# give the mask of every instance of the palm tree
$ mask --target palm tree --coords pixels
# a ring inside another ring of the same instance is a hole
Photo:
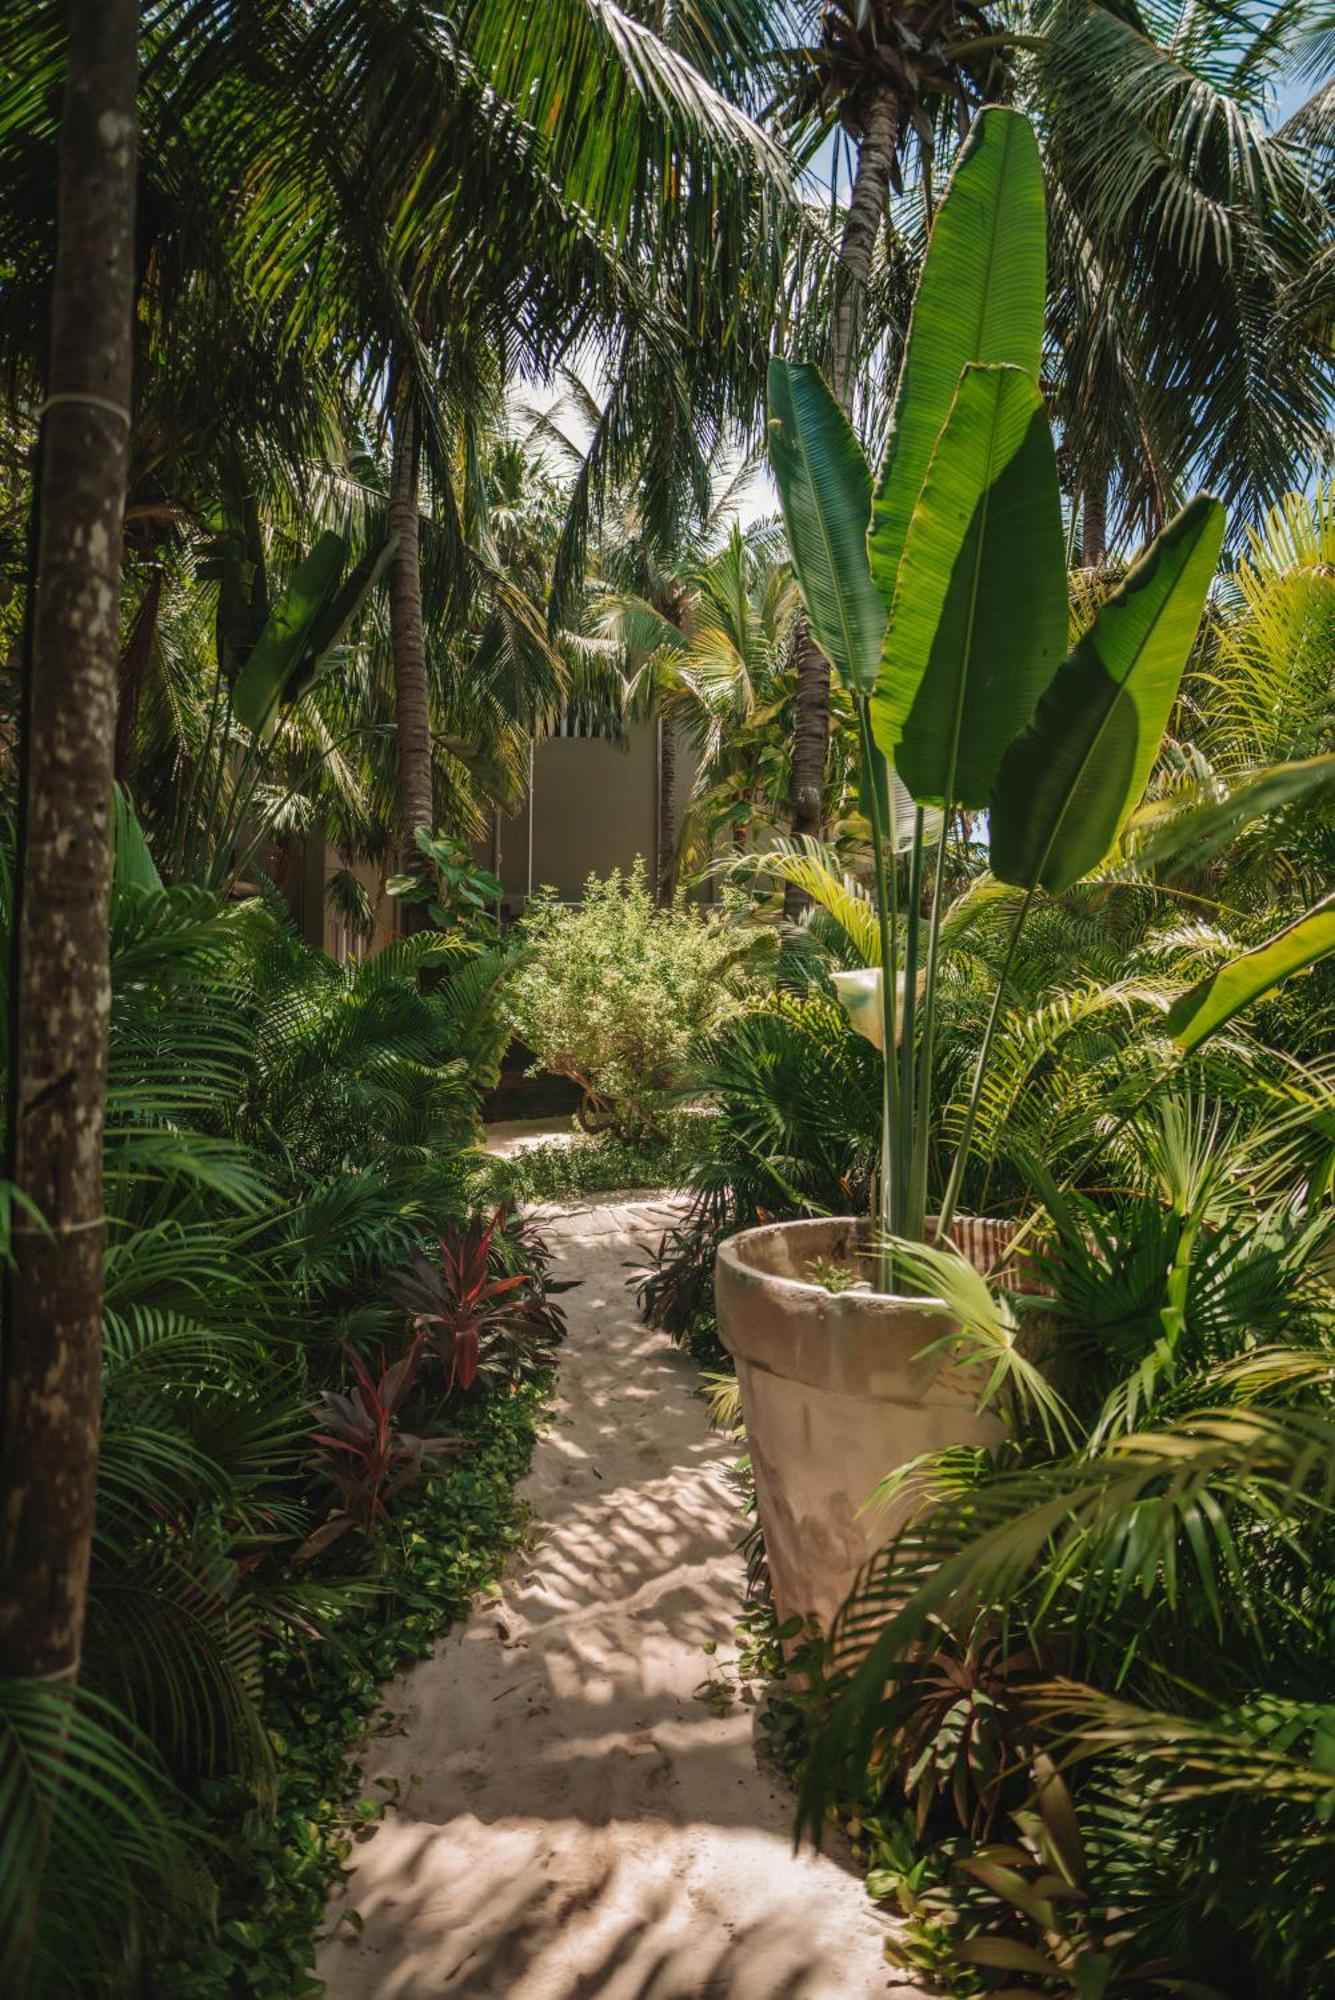
[[[784,283],[784,213],[798,214],[786,191],[782,156],[717,87],[752,75],[770,41],[709,0],[664,14],[665,39],[610,5],[561,0],[538,21],[516,0],[471,0],[446,16],[381,0],[280,0],[257,47],[248,17],[218,0],[154,0],[145,7],[147,178],[139,292],[140,358],[136,440],[148,444],[141,553],[149,577],[175,524],[208,511],[221,462],[240,450],[256,501],[273,488],[276,462],[319,464],[360,421],[390,422],[397,554],[390,589],[399,716],[400,837],[436,818],[418,525],[425,493],[442,568],[466,597],[467,552],[452,497],[461,420],[515,368],[544,375],[578,346],[596,349],[617,403],[593,468],[574,496],[570,556],[629,433],[649,409],[675,408],[671,435],[640,438],[643,459],[668,461],[697,419],[705,430],[757,415],[772,306]],[[37,379],[35,328],[50,237],[48,97],[31,80],[59,77],[59,10],[45,3],[25,31],[21,60],[0,90],[0,124],[8,138],[3,238],[6,267],[24,275],[0,307],[0,346],[17,381]],[[145,585],[146,611],[125,664],[129,695],[152,634],[153,597]]]
[[[393,94],[394,144],[378,132],[367,157],[394,161],[385,212],[395,213],[410,188],[424,248],[399,270],[424,353],[460,373],[460,353],[503,352],[515,364],[541,369],[580,338],[597,340],[610,374],[619,371],[631,411],[644,413],[644,336],[664,355],[655,321],[699,305],[691,251],[709,228],[741,242],[753,241],[756,186],[781,165],[762,137],[681,51],[608,9],[568,0],[537,23],[528,10],[492,0],[463,9],[459,36],[469,58],[466,84],[458,59],[420,34],[402,48],[410,88],[430,113],[404,143],[404,90]],[[399,538],[390,587],[399,722],[399,828],[405,841],[431,818],[429,711],[416,531],[418,465],[429,430],[418,372],[402,352],[396,359],[392,525]],[[520,166],[514,229],[496,231],[497,188],[461,190],[454,154],[444,175],[437,157],[439,112],[478,96],[472,108],[503,128]],[[730,394],[729,378],[738,372],[737,338],[701,342],[688,369],[673,365],[691,407],[698,389]],[[715,66],[728,73],[735,34],[718,39],[707,8],[668,18],[695,54],[713,49]],[[711,287],[707,310],[717,323],[719,302]],[[590,270],[598,273],[599,293],[587,290]],[[437,453],[435,483],[446,473]],[[566,322],[553,328],[554,306]]]
[[[431,831],[435,822],[432,776],[430,704],[422,603],[417,428],[415,413],[409,403],[392,420],[392,465],[388,520],[396,546],[389,573],[388,597],[395,695],[398,833],[404,845],[404,860],[411,860],[413,835],[419,830]]]
[[[8,1178],[22,1201],[6,1303],[0,1676],[73,1678],[78,1672],[93,1518],[100,1405],[99,1358],[102,1246],[101,1151],[105,1106],[111,791],[121,547],[130,426],[138,21],[135,0],[75,0],[69,11],[68,67],[59,156],[60,214],[41,450],[40,533],[29,615],[29,661],[22,747],[21,833],[13,956]]]
[[[94,1522],[101,1406],[100,1351],[103,1240],[102,1149],[106,1104],[112,770],[123,513],[130,432],[138,43],[136,0],[73,0],[68,9],[68,63],[59,148],[60,216],[41,438],[40,521],[30,592],[21,751],[20,836],[9,975],[7,1194],[18,1209],[12,1222],[13,1264],[6,1272],[3,1402],[0,1425],[0,1679],[73,1685],[80,1669]],[[22,1920],[0,1944],[0,1974],[11,1992],[25,1988],[35,1939],[34,1924]],[[2,1752],[5,1790],[14,1799],[17,1755],[8,1739]],[[37,1829],[37,1868],[49,1837],[49,1811]]]
[[[669,892],[681,855],[692,853],[707,868],[722,837],[742,850],[756,821],[779,822],[788,794],[791,733],[775,725],[791,711],[793,639],[800,607],[781,536],[772,523],[759,522],[744,530],[734,518],[720,540],[717,526],[674,569],[624,578],[620,589],[607,582],[593,598],[592,613],[597,629],[615,640],[629,676],[628,710],[658,714],[667,740],[679,738],[689,749],[694,776],[684,811],[665,828],[660,852],[670,858],[665,887]]]
[[[1227,4],[1151,13],[1053,0],[990,8],[942,0],[829,0],[804,16],[820,28],[791,52],[774,114],[802,158],[840,129],[856,149],[825,355],[831,385],[848,410],[853,356],[883,224],[931,217],[936,183],[974,106],[986,98],[1018,103],[1035,117],[1050,193],[1052,396],[1063,425],[1066,481],[1082,524],[1082,560],[1096,567],[1133,532],[1160,526],[1188,473],[1246,513],[1275,499],[1322,447],[1331,382],[1330,349],[1311,281],[1329,237],[1329,209],[1321,187],[1315,113],[1268,130],[1269,95],[1319,9],[1302,2],[1256,20]],[[810,832],[828,710],[828,670],[805,638],[800,646],[792,824]],[[890,209],[914,165],[914,200]]]

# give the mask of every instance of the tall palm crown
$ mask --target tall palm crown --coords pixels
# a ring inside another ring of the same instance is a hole
[[[913,237],[931,216],[935,189],[971,108],[987,98],[1023,107],[1039,131],[1050,193],[1051,289],[1049,387],[1064,427],[1068,489],[1086,505],[1096,556],[1102,552],[1105,501],[1115,544],[1161,523],[1189,477],[1216,487],[1238,518],[1254,517],[1300,478],[1326,442],[1333,383],[1329,335],[1331,102],[1328,88],[1280,127],[1273,116],[1277,93],[1310,68],[1320,8],[1303,0],[1282,7],[1217,0],[1186,8],[1159,0],[1002,0],[980,7],[939,0],[828,0],[803,12],[803,34],[788,53],[774,112],[801,158],[810,158],[836,127],[853,139],[858,152],[843,224],[847,292],[874,282],[881,227]],[[838,301],[827,356],[832,387],[843,396],[855,308]],[[919,152],[917,176],[906,172],[911,149]]]
[[[407,0],[269,0],[260,38],[253,12],[219,0],[144,0],[136,413],[130,513],[142,599],[228,494],[261,511],[267,531],[315,508],[361,439],[382,427],[390,383],[412,412],[404,508],[421,515],[426,585],[461,632],[477,610],[480,557],[458,475],[510,371],[547,374],[577,346],[595,353],[612,390],[554,567],[573,587],[582,579],[583,537],[599,496],[630,450],[668,474],[645,481],[651,503],[666,495],[696,442],[758,413],[774,303],[783,292],[791,203],[781,152],[718,89],[762,69],[765,27],[723,0],[672,6],[662,24],[598,0],[560,0],[537,13],[513,0],[452,0],[436,9]],[[0,354],[18,434],[41,392],[46,290],[55,225],[53,159],[63,56],[62,7],[9,3],[19,20],[0,78],[0,262],[11,276],[0,298]],[[420,713],[432,703],[439,748],[440,650],[427,603]]]
[[[966,124],[972,106],[1000,94],[1005,84],[1004,63],[985,10],[964,0],[828,0],[821,13],[819,42],[801,52],[802,65],[793,93],[794,108],[806,108],[835,119],[857,144],[864,139],[873,103],[894,106],[897,141],[889,175],[896,194],[902,191],[901,155],[915,137],[928,160],[935,149],[935,127],[943,118]],[[971,52],[970,43],[986,40],[990,46]]]

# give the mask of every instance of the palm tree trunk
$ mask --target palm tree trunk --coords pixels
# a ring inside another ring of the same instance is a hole
[[[660,713],[659,724],[658,867],[658,900],[662,905],[671,901],[673,880],[676,837],[676,739],[670,718]]]
[[[832,327],[830,363],[831,387],[846,414],[851,414],[854,371],[861,317],[875,249],[886,212],[898,134],[898,110],[894,96],[888,92],[874,97],[867,107],[854,180],[840,242],[839,295]]]
[[[389,526],[398,543],[387,575],[395,694],[396,736],[396,809],[405,869],[413,867],[418,859],[413,838],[419,828],[434,829],[431,732],[427,664],[422,611],[418,458],[415,414],[409,401],[394,421]]]
[[[1107,550],[1107,483],[1099,473],[1091,473],[1084,483],[1082,498],[1082,560],[1085,568],[1102,568],[1106,562]]]
[[[114,764],[115,778],[127,792],[132,792],[137,771],[138,751],[138,722],[142,694],[156,629],[163,586],[163,568],[155,566],[136,612],[128,641],[120,662]]]
[[[885,216],[898,131],[896,99],[888,93],[873,98],[867,109],[855,177],[841,237],[839,294],[832,326],[830,361],[831,387],[846,414],[851,414],[854,370],[862,309],[876,243]],[[830,666],[811,636],[804,614],[799,620],[794,647],[797,676],[796,714],[790,792],[791,825],[795,835],[820,835],[823,831],[822,792],[828,751]],[[809,899],[792,883],[785,887],[784,914],[792,922],[800,916]]]
[[[797,673],[796,710],[790,796],[793,832],[797,835],[819,835],[823,828],[823,784],[828,751],[830,666],[810,632],[804,617],[799,623],[793,643]],[[801,891],[797,891],[797,911],[806,906]]]
[[[74,1678],[80,1659],[94,1511],[100,1420],[100,1332],[103,1240],[102,1163],[109,1006],[110,803],[116,702],[122,525],[127,473],[132,362],[138,0],[67,0],[68,66],[60,140],[56,261],[23,753],[18,899],[11,938],[13,1019],[9,1171],[42,1220],[19,1213],[14,1221],[14,1267],[8,1276],[0,1463],[0,1675]]]

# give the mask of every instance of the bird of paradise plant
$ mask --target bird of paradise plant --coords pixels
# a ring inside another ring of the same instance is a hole
[[[1045,296],[1045,190],[1037,143],[1025,117],[994,105],[978,115],[936,218],[911,320],[886,457],[876,479],[841,408],[815,366],[776,358],[769,373],[769,448],[796,575],[812,631],[849,691],[857,717],[864,808],[870,825],[879,963],[899,976],[879,978],[875,1027],[849,1007],[855,1025],[886,1050],[877,1224],[883,1240],[922,1244],[928,1236],[928,1168],[935,1117],[930,1088],[938,1015],[947,831],[958,810],[987,813],[992,876],[1020,893],[935,1224],[937,1237],[949,1238],[1017,944],[1036,898],[1066,891],[1106,857],[1142,796],[1176,697],[1221,548],[1225,517],[1218,499],[1199,495],[1163,528],[1069,649],[1064,535],[1055,449],[1039,383]],[[1318,910],[1260,969],[1281,976],[1335,945],[1335,911]],[[1227,1018],[1203,986],[1184,995],[1167,1026],[1186,1049]],[[912,812],[907,842],[896,836],[905,792]],[[907,847],[906,885],[894,856]]]

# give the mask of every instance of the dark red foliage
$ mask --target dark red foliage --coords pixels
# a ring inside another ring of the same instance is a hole
[[[540,1271],[529,1269],[513,1272],[493,1270],[493,1254],[508,1246],[512,1253],[528,1248],[503,1204],[489,1220],[479,1218],[439,1237],[437,1259],[415,1247],[408,1268],[392,1274],[387,1283],[391,1296],[410,1313],[418,1340],[424,1339],[440,1360],[447,1374],[446,1394],[457,1384],[466,1391],[474,1385],[485,1348],[510,1341],[517,1347],[560,1337],[560,1312],[542,1296]]]
[[[388,1503],[424,1472],[427,1459],[458,1448],[452,1439],[418,1437],[399,1430],[396,1415],[408,1397],[418,1372],[426,1336],[419,1330],[406,1354],[387,1367],[382,1356],[378,1378],[352,1349],[344,1348],[356,1379],[350,1395],[326,1389],[317,1400],[316,1413],[322,1428],[311,1441],[320,1448],[311,1466],[334,1486],[343,1505],[297,1549],[297,1560],[313,1558],[354,1525],[369,1534],[379,1524],[388,1521]]]
[[[942,1628],[937,1650],[918,1659],[884,1709],[899,1778],[905,1792],[914,1799],[921,1832],[937,1799],[949,1799],[960,1825],[977,1838],[988,1838],[1007,1785],[1024,1784],[1027,1769],[1024,1689],[1040,1668],[1036,1654],[1025,1648],[1011,1649],[998,1638],[975,1634],[964,1644]]]

